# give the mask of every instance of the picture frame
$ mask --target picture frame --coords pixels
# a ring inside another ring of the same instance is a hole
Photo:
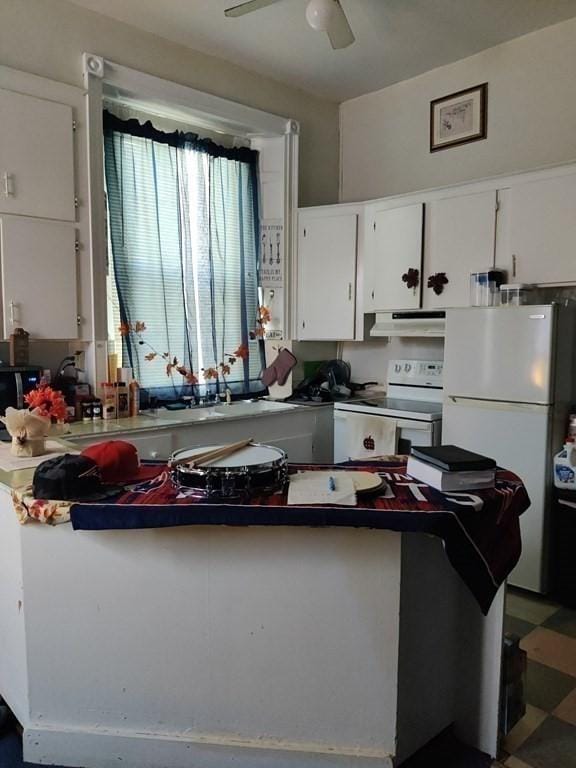
[[[434,152],[487,138],[487,99],[488,83],[483,83],[436,99],[430,102],[430,152]]]

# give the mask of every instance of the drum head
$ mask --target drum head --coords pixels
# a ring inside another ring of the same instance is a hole
[[[281,460],[285,458],[285,453],[280,449],[275,447],[262,444],[255,444],[244,447],[227,457],[210,462],[206,466],[213,468],[221,468],[248,467],[262,465]],[[224,446],[218,445],[213,445],[211,446],[204,446],[178,451],[173,454],[172,460],[193,459],[194,455],[210,450],[214,450]],[[198,466],[203,466],[201,462]]]

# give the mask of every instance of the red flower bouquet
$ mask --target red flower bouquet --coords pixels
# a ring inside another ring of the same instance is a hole
[[[67,413],[66,404],[62,392],[53,389],[49,386],[41,383],[24,397],[25,401],[29,405],[30,410],[46,418],[48,418],[54,423],[65,420]]]

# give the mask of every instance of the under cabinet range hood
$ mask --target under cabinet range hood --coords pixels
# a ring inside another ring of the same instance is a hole
[[[370,331],[370,337],[443,337],[445,333],[445,311],[439,310],[437,311],[400,311],[376,313],[375,322]]]

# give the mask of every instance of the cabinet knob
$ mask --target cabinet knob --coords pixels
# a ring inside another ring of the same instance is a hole
[[[150,457],[153,459],[157,459],[159,455],[159,452],[156,450],[151,450],[150,453]]]

